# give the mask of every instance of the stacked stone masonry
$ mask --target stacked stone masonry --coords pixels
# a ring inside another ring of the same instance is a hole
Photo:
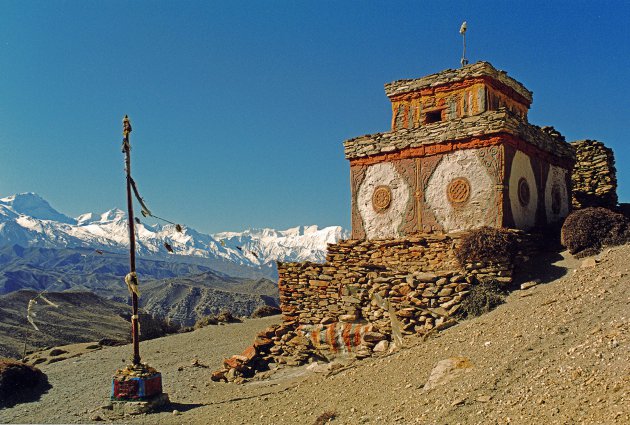
[[[506,134],[516,136],[534,146],[541,151],[572,163],[575,155],[569,144],[563,142],[544,131],[539,127],[524,122],[508,110],[503,109],[496,111],[488,111],[481,114],[454,121],[448,121],[435,123],[411,130],[405,130],[361,136],[344,142],[345,155],[348,160],[386,154],[409,148],[419,148],[445,142],[460,140],[465,142],[473,138],[484,136],[490,140],[490,136]],[[449,150],[455,150],[458,146],[449,146]],[[558,163],[557,158],[554,162]]]
[[[337,322],[360,322],[372,324],[377,332],[388,335],[393,331],[389,310],[379,299],[388,301],[402,327],[403,333],[423,333],[443,324],[457,313],[463,300],[476,282],[486,279],[494,279],[505,284],[511,283],[514,264],[509,258],[500,263],[477,262],[459,266],[455,257],[455,250],[461,238],[461,234],[443,235],[427,234],[409,238],[390,240],[349,240],[330,245],[326,263],[278,263],[280,302],[285,321],[302,325],[327,324]],[[522,243],[525,238],[523,233],[517,232]]]
[[[617,185],[615,163],[613,151],[602,143],[594,140],[583,140],[570,143],[575,152],[576,162],[572,174],[572,205],[575,210],[588,207],[602,207],[614,209],[617,205]]]

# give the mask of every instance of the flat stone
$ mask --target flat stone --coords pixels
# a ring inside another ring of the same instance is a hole
[[[592,268],[596,267],[597,263],[596,259],[593,257],[591,257],[584,260],[583,260],[580,267],[583,268]]]
[[[379,341],[374,347],[372,351],[376,353],[382,353],[387,351],[389,347],[389,341],[385,340],[381,340],[383,341]]]
[[[349,323],[353,322],[357,320],[357,316],[353,314],[345,314],[339,316],[339,321]]]
[[[521,290],[526,290],[538,285],[541,282],[540,279],[535,279],[535,280],[524,282],[520,287]]]
[[[382,334],[378,332],[370,331],[365,333],[363,336],[363,340],[367,342],[377,342],[381,341],[385,339],[385,335]]]
[[[472,361],[465,357],[454,357],[445,359],[438,362],[431,372],[429,377],[423,388],[423,391],[428,391],[434,388],[445,384],[455,379],[463,373],[470,371],[473,367]]]

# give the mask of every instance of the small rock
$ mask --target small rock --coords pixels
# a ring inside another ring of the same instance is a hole
[[[357,316],[353,314],[346,314],[344,315],[340,315],[339,317],[339,321],[349,323],[355,322],[357,320]]]
[[[534,280],[523,283],[520,287],[521,290],[526,290],[538,285],[539,284],[541,283],[540,279],[534,279]]]
[[[389,346],[389,341],[385,340],[381,340],[383,341],[379,341],[375,346],[374,345],[373,352],[378,353],[386,352],[388,350]]]
[[[592,268],[596,267],[597,262],[595,258],[591,257],[584,260],[583,260],[580,267],[583,268]]]
[[[456,407],[454,406],[459,406],[464,404],[466,400],[465,396],[464,398],[460,398],[455,400],[451,403],[451,406]]]
[[[94,415],[90,417],[90,420],[93,421],[104,421],[104,419],[99,415]]]
[[[474,367],[472,363],[467,357],[453,357],[439,361],[433,369],[427,381],[424,386],[423,391],[427,391],[452,380],[462,373],[470,370]]]
[[[176,416],[181,415],[181,412],[179,410],[175,409],[172,413]]]
[[[385,339],[385,335],[382,334],[378,332],[370,331],[372,332],[365,332],[363,339],[366,342],[377,342],[381,341]]]

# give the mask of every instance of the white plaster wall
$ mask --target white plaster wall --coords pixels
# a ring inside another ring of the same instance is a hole
[[[402,236],[399,230],[403,220],[407,203],[411,196],[411,189],[391,163],[378,163],[371,166],[367,169],[365,178],[360,187],[357,196],[357,204],[359,212],[363,220],[364,228],[368,239],[381,239]],[[390,187],[392,196],[389,208],[381,213],[375,211],[372,204],[372,196],[376,187],[383,185]]]
[[[436,218],[445,231],[458,231],[476,228],[486,225],[490,226],[495,225],[497,204],[497,197],[496,184],[478,157],[475,150],[461,150],[445,155],[429,180],[425,195],[425,201],[428,207],[433,211]],[[450,202],[447,195],[447,188],[450,182],[459,177],[465,177],[470,182],[470,195],[468,201],[455,208]],[[488,208],[495,209],[495,214],[488,214]]]
[[[529,156],[520,151],[517,151],[513,161],[510,173],[509,186],[509,199],[516,228],[523,229],[531,228],[535,225],[536,217],[536,211],[538,203],[538,192],[534,175]],[[521,205],[518,196],[518,183],[521,177],[525,178],[528,184],[530,191],[530,200],[527,206]]]
[[[562,168],[556,166],[550,165],[550,168],[545,187],[545,205],[547,221],[550,223],[558,221],[568,215],[569,209],[569,198],[568,189],[566,183],[566,175],[568,171]],[[552,192],[554,185],[556,186],[561,200],[559,213],[555,214],[552,209]]]

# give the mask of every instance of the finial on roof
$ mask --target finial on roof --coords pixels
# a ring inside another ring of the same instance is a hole
[[[462,57],[460,62],[461,62],[462,67],[468,64],[468,60],[466,58],[466,47],[465,34],[467,30],[467,23],[468,22],[464,21],[461,26],[459,31],[463,38],[463,52]]]

